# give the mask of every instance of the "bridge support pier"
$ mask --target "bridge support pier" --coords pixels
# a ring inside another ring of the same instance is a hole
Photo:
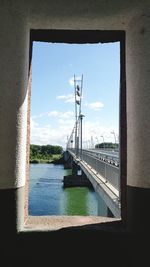
[[[77,165],[73,160],[72,165],[72,174],[75,175],[82,175],[82,171],[79,165]]]
[[[98,215],[101,216],[112,217],[110,218],[115,217],[114,215],[104,201],[100,196],[99,194],[97,198],[98,202]]]
[[[72,162],[72,174],[70,175],[64,176],[64,181],[63,179],[64,185],[64,187],[68,187],[79,186],[84,186],[92,188],[93,187],[91,183],[85,174],[81,169],[80,166],[73,161]]]
[[[64,187],[86,187],[93,188],[91,183],[90,182],[85,176],[81,175],[67,175],[69,176],[64,176]]]

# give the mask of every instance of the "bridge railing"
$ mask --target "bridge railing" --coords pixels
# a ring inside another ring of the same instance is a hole
[[[86,163],[91,167],[99,174],[104,178],[106,182],[108,182],[116,189],[120,192],[120,182],[119,167],[114,165],[115,164],[111,164],[106,156],[102,158],[103,157],[98,156],[91,151],[82,150],[82,155],[80,150],[79,149],[77,157],[79,158]],[[73,153],[75,156],[75,150],[73,149],[69,149],[71,153]]]
[[[97,158],[104,161],[116,166],[117,167],[119,167],[119,152],[114,151],[113,149],[113,151],[107,150],[109,151],[103,150],[104,151],[100,150],[96,150],[84,149],[82,150],[82,154],[84,153],[88,153],[88,154]],[[80,154],[81,156],[81,151]]]

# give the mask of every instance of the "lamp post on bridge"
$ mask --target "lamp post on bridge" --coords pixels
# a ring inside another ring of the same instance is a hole
[[[86,117],[82,114],[79,115],[80,121],[80,150],[81,148],[80,153],[80,157],[82,160],[82,123],[83,117]]]
[[[115,145],[116,148],[116,136],[114,130],[110,133],[114,135]]]
[[[101,136],[103,139],[103,145],[105,151],[105,145],[104,136],[102,134]]]
[[[95,138],[97,141],[97,147],[98,149],[99,141],[97,135]]]

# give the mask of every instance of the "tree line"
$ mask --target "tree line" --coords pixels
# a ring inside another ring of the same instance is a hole
[[[96,143],[95,148],[104,148],[107,149],[105,148],[109,149],[107,148],[114,149],[118,149],[119,148],[119,144],[118,143],[106,142],[102,142],[104,143],[97,144]]]
[[[51,161],[52,159],[62,156],[63,150],[64,149],[60,146],[56,145],[37,145],[31,144],[30,147],[30,162],[41,160]]]

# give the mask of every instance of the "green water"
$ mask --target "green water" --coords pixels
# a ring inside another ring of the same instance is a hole
[[[82,187],[64,188],[62,180],[63,180],[63,176],[71,174],[71,170],[65,170],[63,165],[46,164],[30,164],[30,174],[29,197],[29,214],[34,216],[43,215],[98,215],[98,202],[96,193],[92,190],[86,187]]]

